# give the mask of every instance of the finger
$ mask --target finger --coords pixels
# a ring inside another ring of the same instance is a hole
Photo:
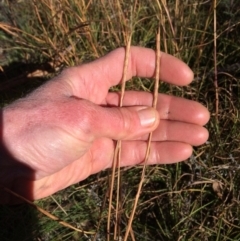
[[[209,136],[208,132],[205,128],[198,125],[181,122],[161,120],[161,121],[157,129],[153,132],[152,141],[172,141],[181,142],[189,144],[193,146],[198,146],[204,144],[207,140]],[[139,140],[147,140],[149,135],[147,134],[140,137]]]
[[[69,115],[64,119],[66,128],[68,123],[75,123],[68,132],[74,133],[78,136],[85,140],[93,141],[97,138],[105,137],[116,140],[120,140],[139,137],[144,134],[148,133],[156,129],[159,123],[159,113],[154,109],[150,107],[145,107],[143,106],[122,108],[114,107],[103,107],[99,106],[87,101],[81,101],[81,105],[78,104],[78,100],[72,100],[77,102],[74,104],[76,105],[75,112],[71,115]],[[70,108],[68,106],[68,111]]]
[[[161,80],[172,84],[179,85],[187,85],[192,81],[193,77],[193,73],[190,69],[185,63],[171,55],[165,53],[161,53],[160,69],[161,67],[160,78]],[[127,79],[134,77],[132,76],[146,77],[150,78],[154,76],[155,72],[155,65],[156,53],[151,49],[144,48],[140,47],[131,47],[129,60],[129,66],[128,70]],[[109,87],[119,84],[123,74],[123,69],[125,52],[125,48],[120,48],[113,51],[104,57],[92,63],[93,67],[97,67],[101,66],[104,76],[101,76],[109,83]]]
[[[161,119],[175,120],[199,125],[205,125],[209,121],[210,115],[208,110],[204,106],[197,102],[178,97],[171,96],[162,94],[158,94],[158,100],[157,109],[159,113]],[[126,91],[123,101],[123,106],[152,106],[153,96],[151,93],[144,92],[130,91]],[[117,106],[119,103],[120,93],[108,93],[106,100],[107,105]]]
[[[97,60],[87,64],[76,67],[73,67],[66,70],[61,77],[64,81],[69,83],[73,95],[83,98],[89,97],[91,101],[98,103],[103,97],[111,86],[114,86],[120,83],[122,78],[123,72],[125,49],[123,48],[118,48],[105,56]],[[160,69],[161,67],[160,75],[160,79],[166,82],[180,86],[189,84],[193,78],[193,73],[185,63],[178,59],[166,53],[161,53]],[[131,47],[130,52],[129,63],[127,75],[127,79],[130,79],[134,76],[153,78],[155,71],[155,51],[146,48],[138,47]],[[100,88],[103,92],[99,92]]]
[[[51,175],[35,181],[25,179],[19,180],[14,184],[13,190],[23,196],[31,200],[34,200],[48,196],[73,184],[77,183],[90,175],[98,172],[106,168],[112,168],[113,152],[114,146],[112,143],[108,146],[112,151],[103,152],[100,143],[103,143],[102,140],[97,142],[93,145],[98,146],[93,153],[88,155],[93,159],[86,161],[82,160],[76,161],[63,169]],[[179,162],[187,159],[192,153],[192,147],[189,145],[184,143],[170,142],[153,142],[151,145],[151,150],[149,158],[147,162],[148,165],[159,164],[169,164]],[[122,142],[121,166],[131,166],[139,164],[143,164],[148,143],[139,141],[135,142],[126,142]],[[27,186],[31,187],[31,190],[22,188],[23,186]],[[83,168],[87,166],[87,171]]]
[[[151,145],[150,154],[147,163],[148,165],[157,164],[169,164],[178,162],[188,159],[192,154],[192,149],[191,145],[185,143],[177,142],[152,142]],[[144,162],[146,153],[147,146],[147,142],[141,142],[143,141],[136,142],[132,142],[126,141],[122,143],[122,149],[121,166],[130,166],[142,163]]]
[[[192,146],[186,143],[169,141],[165,142],[152,142],[150,146],[150,153],[149,158],[147,162],[148,165],[157,164],[169,164],[178,162],[188,159],[192,154]],[[88,174],[89,175],[96,173],[107,168],[111,168],[113,159],[114,151],[114,143],[108,143],[108,146],[104,146],[102,139],[94,141],[91,154],[91,169]],[[127,166],[131,166],[139,164],[143,164],[145,157],[148,144],[146,141],[122,141],[121,148],[121,162],[120,164],[122,167]],[[105,148],[106,152],[101,151]],[[75,165],[80,165],[76,163]]]

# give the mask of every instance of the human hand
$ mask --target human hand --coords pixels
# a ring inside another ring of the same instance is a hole
[[[3,109],[2,140],[5,152],[5,158],[0,161],[0,183],[5,186],[31,200],[42,198],[52,194],[70,185],[78,182],[86,178],[90,175],[112,166],[114,150],[116,140],[122,140],[121,166],[129,166],[143,163],[146,150],[148,133],[154,130],[150,156],[148,164],[175,163],[186,159],[192,154],[192,147],[202,144],[208,139],[208,131],[203,127],[209,119],[209,114],[206,108],[196,102],[159,93],[157,110],[150,108],[153,98],[151,93],[131,91],[125,93],[123,108],[118,107],[120,93],[109,93],[109,88],[121,82],[125,50],[120,48],[93,62],[66,69],[58,76],[33,92],[25,98],[20,99]],[[180,86],[189,84],[193,78],[193,73],[184,63],[172,56],[161,53],[161,72],[160,77],[163,81]],[[127,76],[129,80],[132,76],[153,77],[155,69],[155,52],[149,49],[131,46],[129,65]],[[6,192],[3,197],[0,191],[0,203],[8,202]]]

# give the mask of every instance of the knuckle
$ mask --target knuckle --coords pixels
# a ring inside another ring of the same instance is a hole
[[[125,108],[120,108],[119,111],[119,115],[120,125],[121,125],[120,127],[124,134],[124,136],[128,135],[133,132],[134,128],[133,121],[134,123],[133,119],[134,121],[134,115],[130,112],[131,111]]]

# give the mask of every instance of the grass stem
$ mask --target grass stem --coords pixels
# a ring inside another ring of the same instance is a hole
[[[145,178],[145,174],[146,170],[147,162],[149,158],[150,153],[150,149],[152,138],[153,133],[151,132],[149,135],[147,146],[146,155],[145,153],[145,158],[143,166],[142,173],[140,181],[135,199],[134,204],[129,220],[124,238],[124,241],[127,241],[132,225],[133,220],[137,206],[140,195]],[[156,60],[155,77],[155,81],[153,97],[153,101],[152,106],[156,109],[158,97],[159,82],[160,70],[160,28],[159,26],[158,31],[156,37]]]

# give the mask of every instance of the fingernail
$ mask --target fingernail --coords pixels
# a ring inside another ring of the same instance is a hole
[[[152,108],[143,108],[145,109],[141,109],[138,111],[139,119],[140,117],[140,122],[143,127],[149,127],[153,125],[155,123],[156,119],[156,111]]]

